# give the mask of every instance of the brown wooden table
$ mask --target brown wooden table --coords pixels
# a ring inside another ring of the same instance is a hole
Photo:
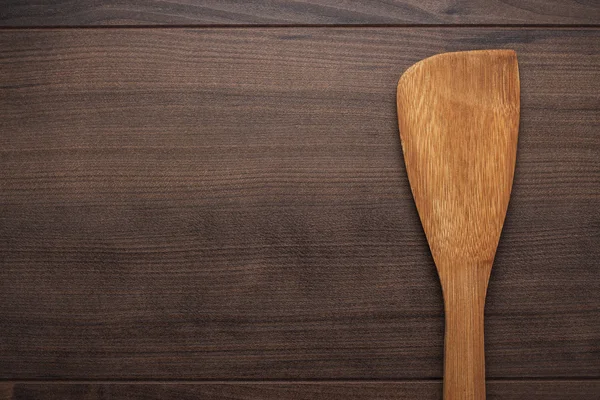
[[[490,282],[486,309],[487,399],[600,399],[600,4],[595,1],[417,1],[312,2],[287,0],[246,2],[113,0],[108,2],[55,0],[47,2],[13,1],[0,6],[0,397],[4,399],[442,399],[443,310],[440,286],[410,192],[400,148],[395,107],[395,87],[400,74],[414,62],[440,52],[488,48],[512,48],[518,52],[522,86],[522,116],[513,194]]]

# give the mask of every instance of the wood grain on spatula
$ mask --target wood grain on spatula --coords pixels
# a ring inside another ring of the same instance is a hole
[[[403,74],[398,84],[397,101],[400,134],[406,167],[413,195],[441,282],[444,295],[446,328],[445,337],[444,396],[446,400],[485,400],[485,370],[483,324],[484,306],[488,282],[510,196],[514,172],[520,111],[520,89],[516,52],[509,50],[488,50],[440,54],[416,63]]]

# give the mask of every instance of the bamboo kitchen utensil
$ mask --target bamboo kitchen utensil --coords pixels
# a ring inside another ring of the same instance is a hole
[[[402,76],[398,84],[397,101],[400,134],[405,163],[413,195],[443,289],[445,312],[444,400],[485,400],[484,307],[487,287],[510,196],[514,172],[520,111],[520,86],[516,53],[511,50],[485,50],[440,54],[421,61],[409,68]]]

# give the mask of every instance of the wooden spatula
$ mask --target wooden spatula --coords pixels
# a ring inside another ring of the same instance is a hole
[[[516,53],[511,50],[485,50],[440,54],[421,61],[409,68],[402,76],[398,84],[397,101],[400,136],[408,175],[413,195],[442,286],[445,306],[445,341],[444,400],[485,400],[484,324],[483,320],[486,291],[511,192],[515,164],[520,108],[520,86]]]

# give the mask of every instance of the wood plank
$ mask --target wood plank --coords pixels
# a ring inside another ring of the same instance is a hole
[[[363,399],[396,400],[410,399],[429,400],[437,400],[442,398],[442,383],[438,381],[420,381],[416,382],[345,382],[279,383],[266,382],[256,383],[210,383],[188,384],[143,383],[131,384],[63,384],[59,383],[45,384],[16,383],[11,396],[2,398],[4,400],[54,400],[85,399],[90,400],[113,399],[195,399],[218,400],[222,399],[269,400],[283,400],[287,399],[300,400],[359,400]],[[600,381],[529,381],[519,382],[511,381],[487,382],[487,400],[588,400],[596,398],[600,392]]]
[[[13,30],[0,33],[0,133],[0,255],[0,378],[7,379],[373,379],[438,378],[442,375],[443,316],[440,286],[411,196],[401,155],[395,109],[395,90],[398,77],[410,64],[438,52],[479,48],[511,47],[518,51],[522,84],[522,116],[513,193],[490,284],[486,308],[486,369],[488,377],[597,377],[600,370],[600,211],[600,31],[567,29],[343,29],[295,29],[183,30]]]
[[[133,0],[115,0],[99,2],[91,0],[73,1],[66,0],[36,1],[13,1],[3,7],[0,26],[91,26],[114,25],[249,25],[314,24],[327,25],[350,24],[584,24],[600,25],[600,4],[594,0],[583,1],[573,0],[551,1],[527,0],[477,0],[450,2],[411,0],[344,2],[329,0],[319,2],[282,0],[272,1],[265,0],[248,2],[203,0],[199,1],[155,0],[141,2]]]

